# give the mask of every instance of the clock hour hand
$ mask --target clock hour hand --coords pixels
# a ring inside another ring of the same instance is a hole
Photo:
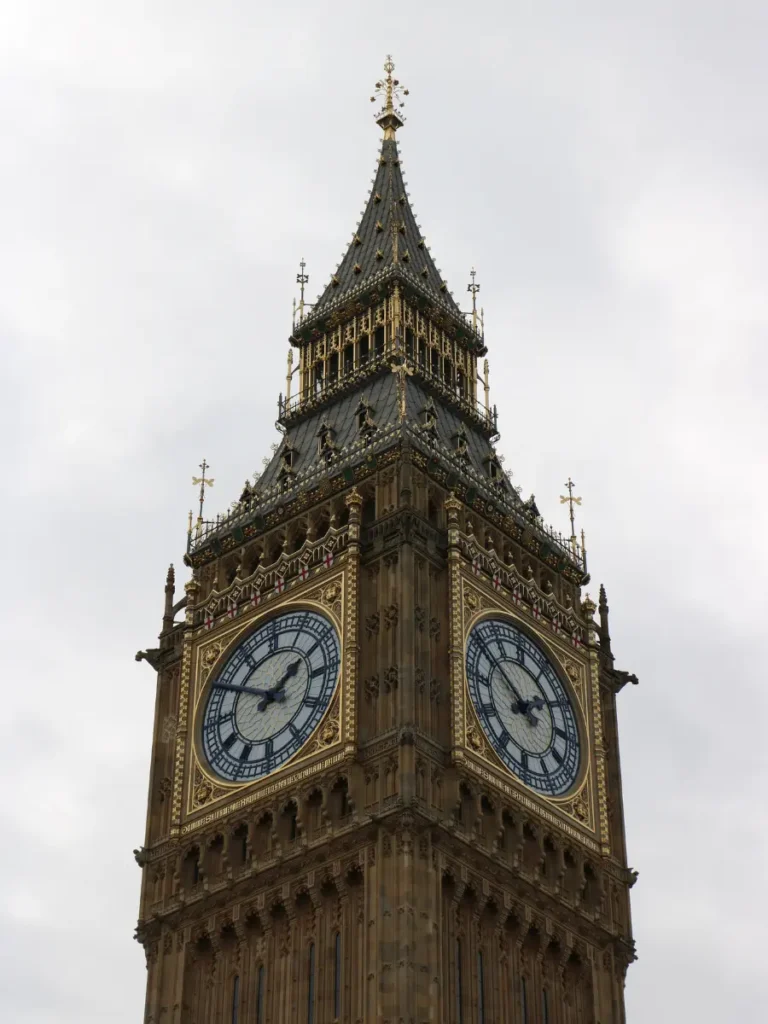
[[[272,688],[262,692],[263,698],[258,707],[258,711],[264,711],[271,702],[281,702],[285,700],[284,688],[288,680],[296,674],[301,664],[301,659],[298,659],[289,665],[281,679]]]
[[[534,727],[538,725],[538,718],[533,714],[532,709],[540,710],[545,707],[545,701],[539,696],[535,696],[522,702],[517,711],[524,714],[530,725]]]

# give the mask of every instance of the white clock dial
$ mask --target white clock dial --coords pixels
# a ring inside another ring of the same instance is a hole
[[[542,793],[559,797],[572,788],[579,774],[581,757],[579,735],[574,708],[567,690],[554,666],[541,647],[509,621],[498,618],[483,620],[472,629],[467,645],[466,668],[468,689],[478,717],[492,747],[509,769],[528,785]]]
[[[340,660],[340,647],[337,633],[330,621],[317,613],[302,610],[281,614],[269,620],[243,640],[230,655],[222,669],[211,682],[201,722],[203,752],[212,771],[227,781],[248,781],[264,776],[281,766],[303,746],[329,706],[336,685]]]

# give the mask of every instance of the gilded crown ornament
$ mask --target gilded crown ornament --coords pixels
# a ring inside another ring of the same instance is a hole
[[[375,95],[371,97],[371,102],[376,102],[377,95],[383,99],[383,107],[376,116],[377,123],[383,128],[385,139],[393,139],[397,129],[403,125],[404,119],[399,116],[405,102],[404,97],[409,95],[409,89],[403,88],[398,79],[393,78],[392,74],[395,68],[391,55],[387,55],[384,67],[386,78],[375,83]]]

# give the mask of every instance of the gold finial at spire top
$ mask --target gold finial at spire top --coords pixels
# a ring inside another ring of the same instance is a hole
[[[396,130],[403,125],[404,119],[399,116],[404,104],[404,97],[409,95],[409,90],[402,87],[398,79],[391,77],[395,67],[391,55],[387,55],[384,67],[386,78],[377,82],[374,89],[375,94],[371,98],[371,102],[376,102],[376,95],[380,96],[383,101],[383,107],[376,116],[377,123],[383,128],[385,140],[394,139]]]

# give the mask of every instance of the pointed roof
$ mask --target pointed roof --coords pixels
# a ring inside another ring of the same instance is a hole
[[[399,116],[400,100],[399,80],[391,78],[394,65],[389,57],[384,67],[388,77],[377,85],[377,90],[383,93],[385,102],[377,121],[384,133],[377,170],[364,212],[352,240],[335,273],[303,323],[308,324],[321,318],[352,298],[372,287],[397,277],[446,313],[465,320],[435,264],[412,210],[403,175],[395,134],[403,122]]]

